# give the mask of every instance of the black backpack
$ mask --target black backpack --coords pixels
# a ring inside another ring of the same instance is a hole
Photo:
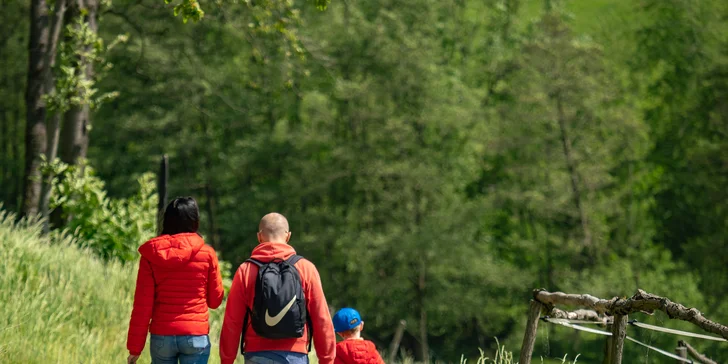
[[[308,348],[310,352],[312,329],[307,312],[306,298],[304,294],[300,275],[295,265],[303,256],[295,255],[286,260],[276,259],[266,263],[251,258],[246,261],[259,267],[256,283],[252,310],[248,309],[244,320],[241,341],[241,353],[244,353],[244,342],[246,329],[250,323],[258,336],[270,339],[276,339],[299,338],[303,336],[305,325],[309,322],[309,337]]]

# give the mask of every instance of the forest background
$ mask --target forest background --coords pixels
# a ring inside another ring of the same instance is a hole
[[[442,1],[426,0],[242,1],[80,0],[0,0],[0,199],[4,210],[48,218],[46,230],[64,228],[103,260],[135,263],[137,246],[154,233],[156,208],[154,178],[161,156],[169,155],[169,196],[192,195],[199,201],[203,215],[202,234],[234,271],[256,244],[257,220],[268,211],[279,211],[290,218],[294,247],[318,266],[331,307],[355,306],[363,313],[368,337],[386,349],[400,320],[408,321],[401,349],[416,358],[452,361],[495,349],[496,340],[517,349],[532,288],[607,296],[630,296],[638,287],[700,309],[711,319],[728,324],[728,227],[728,3],[718,0],[524,0]],[[605,349],[602,339],[554,327],[542,329],[535,355],[558,357],[580,353],[582,362],[597,362]],[[720,343],[695,343],[696,348],[719,360],[728,360],[728,347]],[[672,350],[676,339],[637,331],[636,338]],[[643,362],[660,362],[642,349],[627,344],[627,353]],[[644,320],[677,328],[690,328],[657,315]]]

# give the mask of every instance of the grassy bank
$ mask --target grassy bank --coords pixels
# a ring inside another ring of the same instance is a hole
[[[2,262],[0,269],[0,363],[101,363],[124,362],[127,355],[125,345],[129,316],[132,306],[134,285],[136,274],[136,265],[106,264],[85,251],[73,246],[67,238],[41,236],[39,223],[13,224],[14,217],[0,210],[0,258]],[[211,340],[214,346],[210,363],[219,363],[217,356],[217,340],[223,312],[222,308],[212,312],[212,325]],[[142,354],[141,363],[149,363],[148,350]]]

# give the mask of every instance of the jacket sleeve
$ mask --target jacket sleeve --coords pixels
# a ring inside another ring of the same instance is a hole
[[[221,274],[219,267],[218,259],[214,250],[215,249],[210,248],[211,262],[208,273],[207,294],[207,303],[208,307],[215,309],[219,307],[223,301],[224,293]]]
[[[307,278],[308,282],[306,295],[308,300],[307,305],[307,309],[311,317],[311,322],[313,326],[313,340],[319,364],[331,364],[335,362],[336,350],[336,340],[333,325],[328,306],[323,290],[320,276],[314,265],[309,262],[310,266],[310,271]]]
[[[127,342],[127,348],[132,355],[140,355],[144,348],[154,305],[155,285],[150,262],[142,256],[140,263],[137,278],[132,312],[129,326]]]
[[[246,307],[244,294],[243,273],[243,265],[241,265],[236,272],[228,297],[223,324],[221,331],[219,352],[221,360],[221,364],[232,364],[237,356],[242,332],[244,317],[246,313],[245,308]]]

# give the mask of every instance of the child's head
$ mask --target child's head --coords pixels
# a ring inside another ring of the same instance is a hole
[[[358,338],[363,328],[363,322],[359,313],[354,308],[343,308],[336,313],[333,318],[333,323],[335,332],[340,335],[343,339]]]
[[[163,223],[162,234],[167,234],[172,235],[182,233],[196,233],[199,227],[199,210],[196,201],[191,197],[179,197],[172,200],[167,206],[163,218]]]

